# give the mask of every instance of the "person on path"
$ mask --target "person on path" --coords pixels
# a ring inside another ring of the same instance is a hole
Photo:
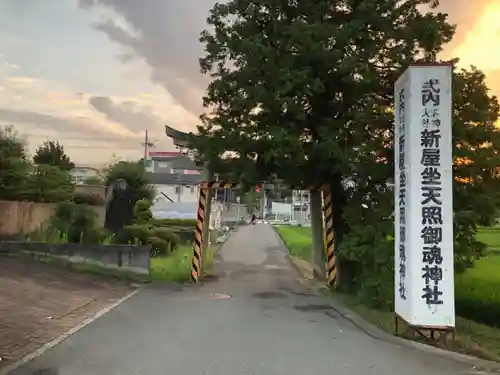
[[[255,213],[253,213],[250,220],[250,224],[254,225],[256,220],[256,216]]]

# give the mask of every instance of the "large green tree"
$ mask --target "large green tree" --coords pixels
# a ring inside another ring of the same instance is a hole
[[[49,165],[56,166],[60,168],[68,171],[74,168],[74,164],[66,154],[63,145],[57,141],[49,140],[43,143],[40,147],[38,147],[33,158],[34,163],[41,165]]]
[[[29,164],[26,157],[25,146],[13,126],[0,127],[0,200],[14,200],[19,198],[19,192],[23,189],[26,178],[26,173],[28,172]]]
[[[211,163],[214,169],[254,183],[267,179],[272,173],[290,183],[328,182],[333,192],[334,222],[339,253],[350,265],[343,268],[355,282],[364,278],[368,268],[372,273],[389,275],[387,280],[374,279],[369,292],[394,289],[389,286],[392,265],[393,193],[385,187],[393,172],[393,84],[410,63],[435,61],[444,44],[453,39],[454,27],[447,22],[447,16],[436,11],[437,1],[425,0],[304,0],[299,2],[232,0],[213,8],[208,19],[211,30],[203,33],[201,38],[207,53],[200,61],[202,71],[213,78],[204,100],[208,113],[203,117],[198,136],[191,138],[201,160]],[[492,210],[486,215],[474,204],[475,200],[485,198],[482,204],[495,200],[493,192],[496,183],[491,167],[496,161],[496,141],[486,141],[497,138],[493,125],[498,113],[496,98],[489,97],[481,71],[471,70],[454,72],[455,102],[454,106],[455,176],[469,176],[472,183],[455,182],[455,200],[457,259],[460,264],[468,263],[479,247],[474,238],[475,224],[491,218]],[[472,162],[458,163],[464,152]],[[347,178],[355,183],[345,186]]]
[[[432,60],[453,35],[454,27],[446,22],[446,15],[439,13],[422,13],[416,8],[436,2],[429,0],[390,1],[367,0],[305,0],[300,2],[232,0],[224,4],[216,4],[207,20],[212,29],[203,33],[201,39],[208,54],[200,60],[201,70],[214,78],[203,102],[211,112],[205,116],[194,144],[202,158],[212,163],[217,173],[217,160],[227,151],[235,151],[230,159],[223,162],[236,176],[256,181],[264,180],[273,172],[290,183],[328,182],[333,190],[337,239],[341,240],[344,231],[342,212],[346,199],[341,181],[356,172],[360,158],[371,154],[372,146],[391,138],[392,122],[388,109],[393,101],[393,84],[407,64],[420,60]],[[381,153],[390,155],[390,150],[382,149]]]

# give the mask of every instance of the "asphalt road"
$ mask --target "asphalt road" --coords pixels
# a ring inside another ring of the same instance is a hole
[[[285,251],[273,229],[263,224],[242,228],[229,239],[221,250],[215,269],[220,277],[201,286],[176,287],[155,285],[147,288],[99,319],[25,366],[14,371],[13,375],[209,375],[411,375],[446,375],[469,374],[470,366],[370,337],[330,308],[322,298],[313,294],[299,282],[297,274],[286,258]],[[215,294],[227,294],[232,298],[220,299]]]

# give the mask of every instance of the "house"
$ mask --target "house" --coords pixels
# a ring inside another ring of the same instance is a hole
[[[204,176],[203,168],[199,167],[190,158],[179,152],[154,152],[149,152],[146,167],[148,180],[154,188],[156,192],[156,196],[153,202],[152,212],[155,217],[160,218],[196,218],[199,189],[198,185]]]
[[[177,174],[200,175],[204,169],[196,165],[196,163],[187,156],[180,152],[159,152],[155,151],[150,153],[149,151],[146,166],[146,171],[156,174]]]
[[[87,179],[92,178],[97,178],[102,179],[102,175],[101,170],[96,167],[89,165],[75,165],[75,167],[70,171],[71,179],[74,184],[83,184]]]

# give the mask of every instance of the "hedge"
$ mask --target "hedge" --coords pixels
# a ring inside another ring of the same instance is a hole
[[[196,225],[196,219],[155,219],[153,223],[155,226],[166,227],[189,227],[194,229]]]

